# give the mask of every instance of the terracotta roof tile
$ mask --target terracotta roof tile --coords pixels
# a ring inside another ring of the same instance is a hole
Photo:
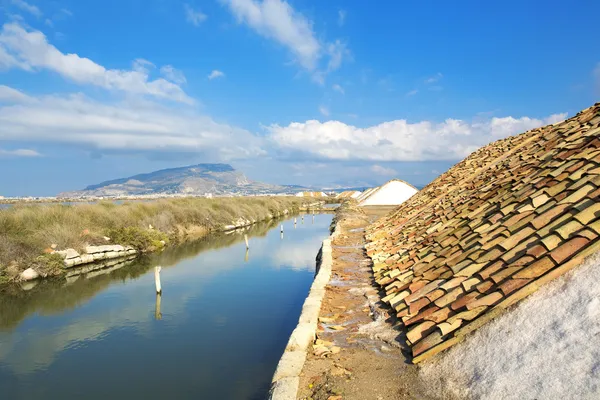
[[[375,280],[385,288],[384,300],[394,308],[404,324],[410,325],[407,337],[417,362],[456,343],[466,334],[480,326],[502,310],[533,292],[542,284],[558,276],[582,261],[584,256],[600,249],[600,103],[566,121],[533,130],[495,142],[478,150],[444,173],[386,217],[373,224],[367,231],[367,253],[373,260]]]

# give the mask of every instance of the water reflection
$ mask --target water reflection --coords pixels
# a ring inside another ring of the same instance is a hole
[[[258,225],[247,232],[252,248],[252,258],[244,242],[244,232],[225,234],[166,250],[161,254],[147,256],[124,267],[107,271],[92,271],[68,280],[41,281],[25,291],[15,287],[4,288],[0,295],[0,386],[6,398],[103,398],[107,396],[121,398],[262,398],[288,336],[296,323],[303,300],[312,281],[314,259],[321,241],[327,234],[330,216],[325,216],[314,226],[308,225],[286,234],[282,242],[276,229],[281,221]],[[153,267],[162,265],[161,279],[163,294],[155,294]],[[109,382],[104,389],[96,390],[99,382]],[[160,370],[149,370],[149,365],[161,365]]]

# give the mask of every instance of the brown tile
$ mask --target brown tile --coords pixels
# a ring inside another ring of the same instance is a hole
[[[432,302],[433,302],[438,299],[445,295],[446,292],[445,291],[441,289],[437,289],[427,294],[426,297]]]
[[[468,310],[478,309],[480,307],[484,306],[488,307],[493,305],[498,302],[504,297],[502,293],[497,291],[489,294],[483,297],[474,300],[466,305]]]
[[[419,311],[430,303],[430,300],[425,297],[422,298],[413,302],[409,304],[409,314],[414,315],[419,312]]]
[[[461,294],[462,296],[463,291],[461,287],[456,287],[448,292],[447,294],[435,301],[435,305],[441,308],[451,303],[457,299]]]
[[[432,332],[434,327],[436,326],[434,322],[430,321],[425,321],[409,330],[406,335],[408,340],[413,344],[415,343],[423,337]]]
[[[478,292],[483,293],[487,292],[492,286],[495,286],[495,283],[489,280],[486,280],[477,286],[476,288]]]
[[[485,280],[498,271],[503,268],[507,265],[504,261],[500,260],[494,263],[488,267],[487,267],[478,273],[478,275],[483,279],[481,280]]]
[[[503,293],[506,296],[516,290],[517,290],[531,282],[531,279],[511,279],[506,281],[499,286],[499,288]]]
[[[523,268],[522,266],[513,266],[509,267],[506,267],[499,271],[495,274],[491,276],[491,279],[497,284],[501,282],[505,279],[512,275]]]
[[[584,237],[579,237],[579,236],[571,239],[561,245],[555,249],[549,254],[556,263],[559,264],[563,262],[570,257],[575,254],[581,249],[587,245],[591,241]]]
[[[429,315],[428,315],[423,319],[428,320],[435,322],[436,324],[446,320],[448,317],[454,314],[454,312],[450,307],[446,306],[446,307],[439,309],[433,313]]]
[[[530,279],[537,278],[556,266],[549,256],[545,256],[531,265],[525,268],[513,276],[513,279]]]
[[[452,302],[450,306],[452,310],[458,310],[475,299],[482,296],[479,292],[475,291],[467,294],[459,298],[453,302]]]
[[[451,279],[445,283],[439,287],[447,291],[456,287],[460,285],[463,281],[467,279],[466,277],[456,277],[452,279]]]

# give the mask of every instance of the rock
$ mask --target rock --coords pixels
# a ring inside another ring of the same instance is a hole
[[[56,244],[51,244],[50,248],[54,250],[59,246]]]
[[[33,280],[38,278],[39,277],[39,273],[32,268],[28,268],[20,274],[20,278],[25,281]]]
[[[82,255],[81,256],[81,262],[85,264],[85,263],[89,263],[94,261],[94,258],[92,254],[84,254]]]
[[[148,230],[153,230],[154,229],[152,225],[150,223],[148,227],[150,229]]]
[[[103,239],[108,242],[111,240],[109,237],[105,236],[104,235]]]
[[[75,250],[70,248],[68,249],[55,252],[65,258],[65,260],[72,259],[78,257],[79,257],[79,253]]]

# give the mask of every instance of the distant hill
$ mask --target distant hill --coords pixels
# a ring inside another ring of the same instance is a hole
[[[228,164],[199,164],[190,166],[166,169],[103,182],[98,184],[91,185],[80,191],[60,193],[58,197],[105,196],[120,196],[158,194],[179,194],[202,195],[209,193],[216,194],[255,194],[272,193],[288,191],[294,192],[299,190],[286,186],[274,185],[250,180],[241,172],[236,170]]]

